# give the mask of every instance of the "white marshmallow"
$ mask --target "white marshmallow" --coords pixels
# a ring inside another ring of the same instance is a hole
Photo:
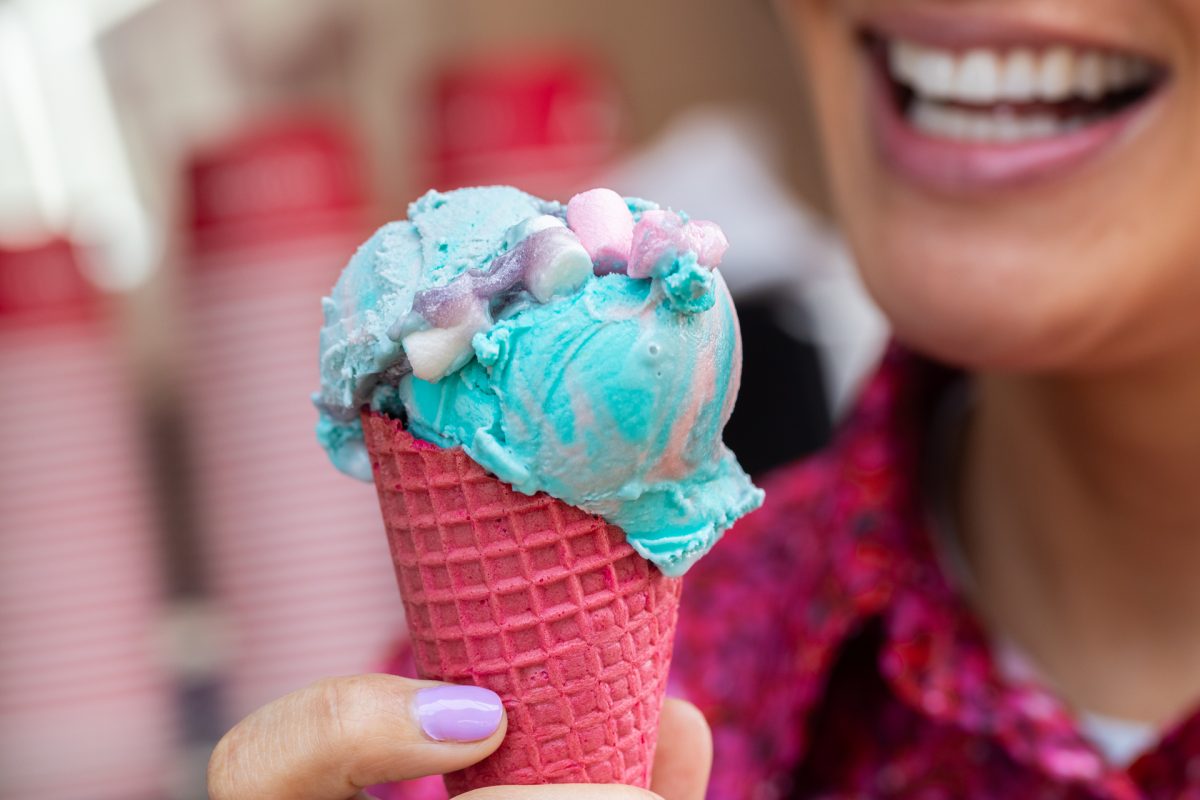
[[[566,229],[566,223],[559,218],[552,215],[543,215],[530,218],[509,228],[505,235],[506,245],[510,250],[527,237],[547,229],[556,228]]]
[[[485,307],[477,307],[458,325],[448,328],[428,328],[409,333],[402,338],[401,344],[416,377],[431,382],[437,381],[463,367],[473,355],[472,340],[476,333],[486,330],[493,324]]]
[[[590,255],[580,242],[572,235],[564,230],[564,236],[556,237],[547,257],[537,260],[529,266],[525,280],[526,289],[540,302],[546,302],[555,295],[566,294],[574,291],[584,284],[593,271],[593,265]]]

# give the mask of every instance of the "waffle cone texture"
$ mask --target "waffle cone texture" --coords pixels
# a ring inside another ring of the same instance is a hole
[[[446,449],[415,439],[400,422],[380,414],[365,414],[362,423],[420,677],[483,686],[501,695],[508,714],[508,730],[502,746],[485,761],[445,777],[451,796],[483,786],[555,783],[621,783],[648,788],[673,641],[682,581],[666,577],[626,543],[623,531],[602,519],[543,494],[524,496],[485,471],[458,448]]]

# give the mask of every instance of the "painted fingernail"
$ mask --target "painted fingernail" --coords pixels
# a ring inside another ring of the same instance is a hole
[[[418,690],[415,697],[416,712],[422,729],[429,738],[441,742],[471,742],[486,739],[498,728],[503,712],[503,707],[499,696],[490,690],[475,686],[445,685]]]

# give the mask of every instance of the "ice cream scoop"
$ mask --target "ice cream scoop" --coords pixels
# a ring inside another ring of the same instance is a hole
[[[415,436],[443,447],[460,447],[478,464],[525,495],[542,492],[603,518],[624,530],[629,544],[668,575],[681,575],[736,519],[761,505],[762,497],[720,439],[740,384],[741,354],[736,312],[717,268],[728,244],[718,226],[601,189],[579,195],[566,208],[503,186],[428,193],[409,208],[409,220],[385,226],[358,251],[324,303],[318,436],[339,469],[370,480],[359,415],[365,407],[402,419]]]

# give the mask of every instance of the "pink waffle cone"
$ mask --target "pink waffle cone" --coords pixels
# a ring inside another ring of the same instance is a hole
[[[398,421],[378,414],[365,414],[364,429],[419,673],[423,678],[485,686],[502,696],[508,715],[508,731],[502,746],[484,762],[445,777],[451,795],[491,785],[558,783],[622,783],[646,788],[649,782],[678,609],[681,580],[668,578],[631,548],[620,528],[544,494],[525,496],[484,471],[459,448],[443,449],[411,437]]]

